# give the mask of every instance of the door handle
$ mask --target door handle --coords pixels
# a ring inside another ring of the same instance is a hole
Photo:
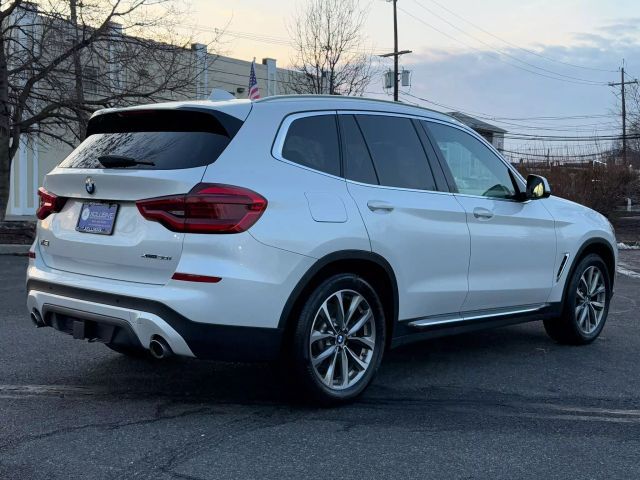
[[[483,208],[476,208],[473,210],[473,214],[476,219],[484,220],[488,220],[492,218],[494,214],[490,210]]]
[[[383,201],[371,200],[367,202],[367,204],[368,208],[372,211],[377,211],[379,210],[389,212],[393,210],[394,209],[393,205]]]

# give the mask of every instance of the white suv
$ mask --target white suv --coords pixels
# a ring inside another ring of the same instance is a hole
[[[240,360],[285,359],[305,391],[322,402],[338,402],[354,398],[371,382],[386,348],[425,338],[540,319],[551,337],[562,343],[585,344],[594,340],[604,327],[613,288],[617,253],[612,227],[602,215],[574,203],[550,196],[549,186],[543,177],[531,176],[525,181],[483,138],[447,115],[402,104],[366,99],[314,96],[289,96],[254,101],[185,102],[98,111],[90,120],[86,140],[46,177],[38,213],[40,220],[28,270],[28,309],[36,326],[50,326],[78,338],[101,342],[121,353]]]

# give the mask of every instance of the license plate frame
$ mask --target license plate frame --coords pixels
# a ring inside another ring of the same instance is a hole
[[[113,233],[116,219],[119,208],[119,204],[110,202],[84,202],[81,207],[75,230],[81,233],[86,233],[104,235],[112,235]]]

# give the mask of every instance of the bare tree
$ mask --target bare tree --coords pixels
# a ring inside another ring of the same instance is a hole
[[[292,68],[296,73],[290,80],[290,88],[299,93],[305,93],[341,95],[362,95],[372,78],[371,55],[363,52],[364,37],[362,32],[367,16],[366,10],[360,6],[359,0],[308,0],[302,10],[297,13],[289,29],[295,49],[295,56],[292,60]]]
[[[627,133],[629,137],[628,144],[628,152],[627,156],[629,161],[636,169],[640,169],[640,87],[636,84],[631,84],[627,89],[628,100],[627,107]]]
[[[92,112],[99,108],[195,97],[201,72],[206,68],[206,56],[199,55],[199,48],[191,48],[191,41],[173,31],[171,25],[176,23],[175,3],[167,0],[41,0],[37,4],[21,0],[0,0],[0,220],[4,219],[9,193],[11,163],[25,138],[37,135],[44,142],[61,142],[74,147],[84,137],[87,121]]]

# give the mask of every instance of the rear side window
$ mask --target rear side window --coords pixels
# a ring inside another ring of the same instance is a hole
[[[352,115],[340,115],[339,120],[343,145],[343,158],[345,169],[345,178],[355,181],[370,184],[378,184],[378,180],[368,148],[365,142],[359,127]]]
[[[336,120],[335,115],[315,115],[296,119],[291,123],[287,132],[282,151],[282,157],[287,160],[316,170],[338,176],[340,175],[340,158]]]
[[[356,119],[364,136],[374,163],[380,184],[388,186],[414,189],[431,190],[436,190],[436,185],[425,152],[411,120],[407,118],[379,115],[356,115]]]
[[[213,163],[225,149],[242,122],[234,118],[223,114],[222,121],[207,113],[190,111],[146,111],[131,111],[100,115],[90,121],[87,138],[59,165],[63,168],[104,168],[98,158],[102,156],[124,157],[141,163],[126,168],[160,170],[184,169],[203,166]]]

